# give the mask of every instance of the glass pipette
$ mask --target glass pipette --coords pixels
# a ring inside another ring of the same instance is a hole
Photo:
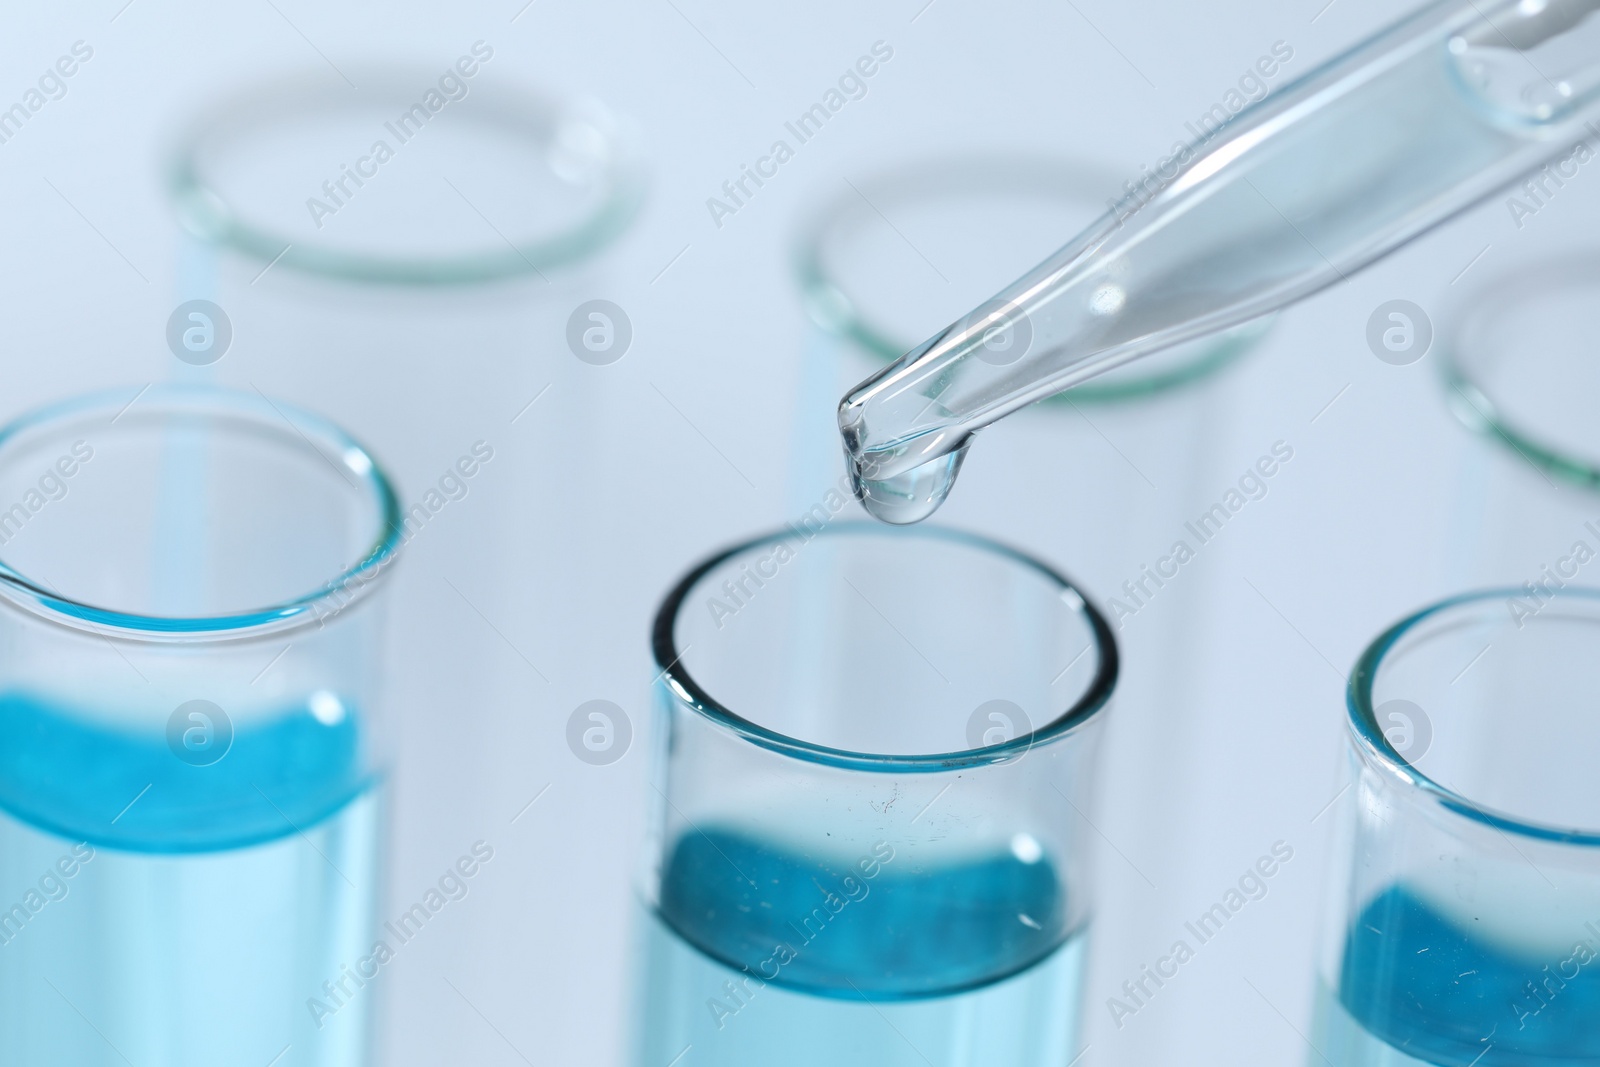
[[[839,423],[857,495],[876,518],[903,525],[927,517],[948,495],[974,433],[1009,413],[1143,355],[1256,318],[1334,284],[1519,178],[1560,184],[1561,158],[1600,147],[1600,40],[1599,0],[1444,0],[1415,13],[1251,107],[1160,168],[1081,235],[997,296],[862,383],[840,402]]]

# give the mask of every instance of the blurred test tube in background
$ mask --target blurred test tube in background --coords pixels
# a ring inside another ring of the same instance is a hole
[[[1600,395],[1600,363],[1593,354],[1595,309],[1600,299],[1600,249],[1589,245],[1544,247],[1536,258],[1514,262],[1483,281],[1441,325],[1440,381],[1445,404],[1478,439],[1461,452],[1445,562],[1453,587],[1514,586],[1522,590],[1510,610],[1525,620],[1567,584],[1600,585],[1600,426],[1594,418],[1594,399]]]
[[[363,422],[412,427],[390,450],[397,469],[424,471],[427,482],[402,486],[407,541],[449,504],[471,492],[470,475],[450,470],[458,456],[516,448],[540,460],[498,465],[516,484],[496,493],[474,523],[483,559],[510,565],[527,558],[528,539],[552,506],[598,476],[590,450],[570,446],[596,419],[603,398],[592,366],[621,358],[632,338],[625,312],[605,305],[606,275],[594,257],[629,227],[641,203],[645,177],[628,127],[596,102],[570,101],[515,86],[491,46],[481,41],[441,67],[350,66],[348,84],[323,69],[243,88],[191,122],[172,151],[169,184],[178,218],[189,235],[180,272],[183,299],[209,299],[230,319],[233,347],[226,362],[203,371],[243,385],[270,382],[278,395],[315,397]],[[523,578],[499,572],[486,597]]]

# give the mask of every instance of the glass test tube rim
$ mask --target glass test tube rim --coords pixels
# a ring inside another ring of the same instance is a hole
[[[947,527],[925,524],[909,528],[887,527],[877,522],[836,522],[817,533],[817,537],[869,536],[890,538],[940,540],[973,547],[1033,571],[1058,588],[1060,597],[1085,617],[1099,658],[1094,677],[1074,704],[1036,730],[985,748],[939,753],[897,754],[860,752],[816,744],[761,726],[723,705],[695,680],[681,660],[688,650],[677,648],[675,623],[699,581],[727,561],[795,536],[786,528],[745,540],[716,552],[693,566],[663,599],[652,626],[651,647],[660,680],[675,698],[709,721],[754,744],[788,757],[845,770],[888,773],[949,772],[1011,761],[1039,745],[1050,744],[1077,732],[1110,702],[1121,666],[1115,638],[1107,620],[1076,584],[1050,566],[1025,553],[980,535]]]
[[[111,422],[136,404],[212,419],[217,426],[289,425],[303,442],[331,464],[335,455],[374,503],[381,523],[371,543],[356,563],[312,590],[276,604],[211,616],[159,616],[118,610],[65,596],[15,570],[0,555],[0,599],[50,623],[116,640],[154,643],[192,643],[257,639],[317,625],[371,597],[391,569],[404,539],[399,500],[390,478],[369,450],[330,421],[298,407],[244,392],[210,385],[162,384],[139,391],[130,402],[127,392],[100,391],[39,408],[0,426],[0,465],[7,463],[6,448],[34,431],[48,432],[95,413],[113,415]]]
[[[1542,259],[1528,270],[1511,275],[1502,274],[1478,287],[1451,318],[1451,324],[1442,338],[1439,372],[1447,406],[1455,417],[1471,431],[1501,444],[1540,470],[1567,483],[1600,490],[1600,456],[1584,456],[1560,442],[1528,430],[1509,417],[1491,394],[1491,389],[1475,376],[1463,356],[1465,339],[1481,316],[1492,316],[1529,296],[1541,293],[1552,280],[1570,284],[1576,279],[1591,282],[1600,293],[1600,247],[1564,253],[1553,259]]]
[[[1600,829],[1561,828],[1488,808],[1437,782],[1404,758],[1388,739],[1378,721],[1372,691],[1390,651],[1422,624],[1435,621],[1454,612],[1504,604],[1507,598],[1525,595],[1519,588],[1491,588],[1463,593],[1435,602],[1399,620],[1372,641],[1358,659],[1346,686],[1347,725],[1362,762],[1379,769],[1403,786],[1420,791],[1452,813],[1500,831],[1552,844],[1600,847]],[[1555,592],[1555,597],[1584,605],[1600,622],[1600,588],[1568,586]]]
[[[486,245],[482,252],[435,256],[362,253],[290,240],[268,225],[254,224],[211,188],[198,156],[209,137],[234,135],[265,119],[281,120],[287,108],[328,104],[322,71],[308,70],[250,84],[192,120],[168,154],[165,177],[168,194],[183,226],[196,236],[262,263],[274,263],[308,275],[366,284],[424,287],[452,287],[515,279],[586,259],[625,232],[644,201],[645,172],[638,140],[621,120],[593,99],[570,100],[518,85],[474,85],[473,96],[486,97],[505,129],[533,129],[548,137],[564,119],[581,118],[606,137],[605,194],[593,209],[551,233],[528,240],[504,239],[503,245]],[[396,103],[412,103],[416,87],[439,76],[432,68],[399,64],[347,68],[363,87],[394,96]],[[360,100],[339,102],[346,110],[361,106]]]
[[[1117,175],[1107,167],[1065,156],[1020,153],[979,156],[961,154],[932,157],[883,169],[861,183],[868,191],[883,194],[866,202],[874,211],[885,200],[1004,191],[1045,192],[1063,199],[1092,203],[1117,192]],[[815,208],[802,225],[791,258],[808,317],[824,331],[851,342],[867,354],[885,362],[895,361],[924,339],[901,339],[874,320],[829,272],[822,247],[829,232],[862,206],[863,194],[854,187]],[[1115,405],[1172,393],[1212,378],[1242,358],[1265,338],[1278,315],[1272,313],[1198,343],[1193,357],[1173,366],[1115,381],[1092,381],[1047,398],[1045,403],[1081,403]]]

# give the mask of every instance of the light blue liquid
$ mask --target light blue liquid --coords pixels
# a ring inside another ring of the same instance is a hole
[[[1367,904],[1347,935],[1338,990],[1318,988],[1316,1046],[1335,1067],[1524,1067],[1575,1067],[1600,1063],[1600,935],[1586,928],[1573,931],[1573,946],[1545,957],[1520,956],[1486,942],[1403,887],[1394,886]],[[1573,951],[1582,941],[1593,954],[1585,965]]]
[[[77,712],[13,693],[0,696],[0,1001],[0,1062],[28,1064],[200,1067],[228,1064],[333,1067],[365,1063],[371,989],[360,990],[318,1025],[306,1002],[314,996],[332,1004],[322,985],[371,949],[378,801],[355,712],[324,723],[303,706],[241,724],[225,756],[202,768],[177,759],[161,734],[120,732]]]
[[[647,918],[643,1002],[636,1067],[815,1067],[959,1067],[1000,1064],[1010,1067],[1064,1067],[1079,1051],[1076,1030],[1083,938],[1065,928],[1062,885],[1047,858],[1026,863],[1007,851],[923,865],[903,850],[885,863],[871,849],[828,856],[808,855],[734,831],[708,828],[679,840],[664,870],[659,909]]]

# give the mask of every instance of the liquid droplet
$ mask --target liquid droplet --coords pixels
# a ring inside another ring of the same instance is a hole
[[[893,525],[909,525],[923,520],[936,511],[949,495],[966,454],[966,445],[953,451],[905,471],[883,477],[874,477],[873,472],[885,458],[869,451],[859,458],[849,457],[853,489],[864,508],[876,519]]]

